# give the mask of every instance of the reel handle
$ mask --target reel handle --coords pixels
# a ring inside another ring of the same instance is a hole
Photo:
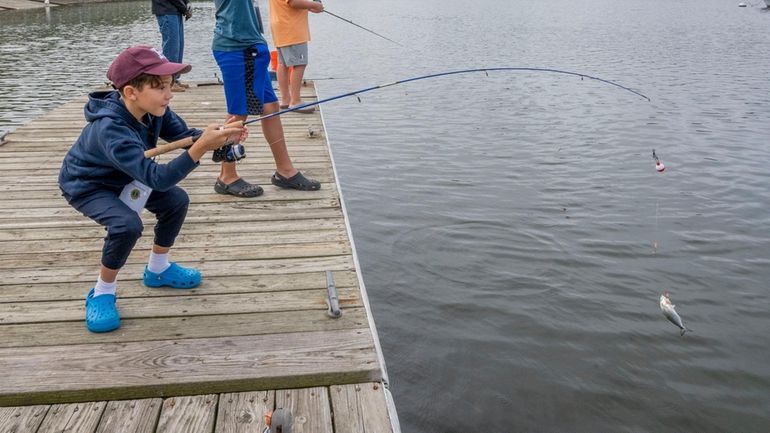
[[[155,148],[146,150],[143,155],[147,158],[151,158],[174,150],[190,146],[196,141],[193,137],[188,137],[169,143],[156,146]],[[237,121],[226,124],[221,127],[222,129],[229,128],[242,128],[244,124],[243,121]]]

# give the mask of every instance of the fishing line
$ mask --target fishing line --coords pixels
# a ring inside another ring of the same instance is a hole
[[[655,222],[654,237],[652,244],[653,249],[653,253],[657,253],[659,246],[659,230],[658,232],[659,224],[658,225],[659,217],[659,198],[656,194]],[[655,168],[658,173],[663,173],[665,170],[665,165],[661,162],[654,149],[652,151],[652,157],[655,163]]]
[[[508,71],[541,72],[556,73],[580,77],[582,81],[585,78],[594,80],[620,88],[650,101],[650,98],[643,94],[620,84],[602,78],[580,73],[548,68],[522,67],[494,67],[492,68],[483,68],[452,71],[438,73],[404,79],[360,89],[316,101],[303,104],[285,109],[244,122],[244,124],[249,124],[298,110],[351,96],[357,96],[360,94],[379,89],[415,81],[445,76],[477,72],[484,72],[488,75],[489,71]]]
[[[325,9],[322,11],[330,15],[346,22],[360,28],[377,36],[384,39],[403,47],[403,45],[395,41],[380,34],[358,24],[352,21],[347,19],[328,11]]]
[[[652,244],[653,249],[653,253],[657,253],[659,246],[659,208],[659,198],[656,196],[655,216],[655,220],[654,237]]]

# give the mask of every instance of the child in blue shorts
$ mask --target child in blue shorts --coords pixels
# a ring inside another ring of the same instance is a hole
[[[227,123],[237,120],[245,121],[248,115],[266,115],[279,111],[279,105],[268,72],[270,54],[266,42],[260,33],[255,10],[251,0],[215,0],[216,21],[212,46],[213,53],[222,74],[228,113]],[[271,149],[276,165],[276,170],[271,179],[271,183],[279,187],[308,191],[319,190],[321,186],[319,181],[307,178],[293,166],[286,144],[281,121],[279,115],[261,121],[263,133]],[[224,161],[221,166],[220,175],[214,186],[215,191],[222,194],[230,194],[242,197],[256,197],[264,192],[260,186],[247,182],[238,175],[235,163]]]
[[[151,46],[133,46],[121,52],[110,66],[107,75],[116,90],[90,93],[84,112],[88,123],[75,143],[65,156],[59,175],[59,187],[69,204],[104,227],[107,232],[102,253],[100,273],[97,282],[86,297],[86,328],[93,332],[108,332],[120,327],[120,319],[116,304],[117,275],[142,233],[143,224],[139,214],[144,207],[156,215],[154,244],[144,274],[144,285],[151,287],[167,286],[183,289],[193,288],[201,282],[201,275],[197,269],[184,267],[169,261],[169,252],[184,222],[189,202],[188,194],[176,184],[196,168],[207,151],[222,147],[229,140],[240,140],[245,134],[245,128],[220,129],[213,125],[202,131],[188,127],[169,107],[173,76],[190,71],[191,65],[170,62]],[[155,147],[159,137],[171,142],[191,136],[196,140],[187,151],[165,164],[159,164],[144,156],[145,151]]]

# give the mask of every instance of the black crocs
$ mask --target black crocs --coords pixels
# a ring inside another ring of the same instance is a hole
[[[264,192],[263,188],[258,185],[254,185],[249,183],[241,178],[229,184],[226,184],[219,179],[215,182],[214,189],[218,194],[227,194],[239,197],[250,198],[259,196]]]
[[[272,184],[282,188],[293,189],[304,191],[315,191],[321,189],[321,184],[316,180],[307,178],[298,171],[295,175],[289,178],[285,178],[276,171],[271,178]]]

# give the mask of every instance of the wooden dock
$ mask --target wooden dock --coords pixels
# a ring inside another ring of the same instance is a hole
[[[285,191],[269,184],[275,166],[258,124],[251,124],[246,157],[239,165],[239,174],[265,188],[264,196],[246,199],[216,194],[212,189],[220,167],[205,156],[200,165],[182,184],[192,199],[186,222],[172,252],[172,260],[201,269],[203,284],[192,290],[146,289],[140,280],[153,238],[154,217],[147,210],[142,214],[146,231],[118,277],[118,304],[122,319],[121,329],[107,334],[92,334],[84,327],[84,297],[96,280],[105,230],[67,205],[57,188],[57,175],[64,155],[84,125],[84,96],[59,107],[8,135],[0,150],[0,286],[0,407],[0,432],[263,432],[265,411],[289,407],[295,416],[294,432],[388,432],[400,430],[388,393],[376,334],[357,267],[320,112],[309,115],[290,113],[281,116],[290,152],[297,167],[323,184],[319,192]],[[208,85],[176,93],[171,105],[192,127],[223,122],[226,112],[221,85]],[[326,271],[332,271],[343,312],[337,320],[327,315]],[[305,101],[316,97],[312,83],[303,89]],[[162,155],[161,163],[177,154]]]

